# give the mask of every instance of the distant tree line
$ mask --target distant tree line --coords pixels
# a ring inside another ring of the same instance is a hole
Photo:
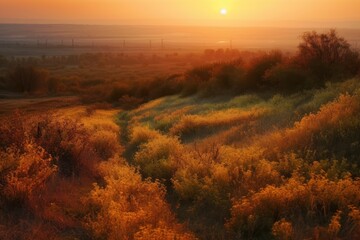
[[[335,30],[331,30],[327,33],[307,32],[302,35],[302,42],[299,44],[297,53],[293,56],[284,55],[281,51],[275,50],[268,52],[261,53],[246,59],[242,57],[229,61],[216,62],[211,64],[204,65],[193,68],[182,75],[171,76],[166,78],[158,78],[140,85],[115,87],[110,95],[111,100],[114,101],[126,95],[147,100],[173,94],[180,94],[184,96],[197,94],[204,97],[210,97],[218,95],[233,95],[257,91],[273,91],[285,94],[289,94],[307,89],[323,87],[326,82],[342,81],[344,79],[353,77],[359,74],[360,70],[360,63],[359,52],[351,48],[350,44],[343,38],[339,36]],[[206,50],[207,56],[216,55],[216,51]]]
[[[299,45],[297,54],[292,57],[286,57],[281,51],[274,51],[262,54],[248,63],[246,63],[241,59],[232,62],[208,65],[196,68],[189,71],[185,76],[184,93],[191,94],[198,92],[211,96],[222,90],[238,93],[249,91],[270,90],[275,90],[287,93],[317,87],[322,87],[328,81],[337,81],[357,75],[359,73],[360,63],[359,52],[352,49],[349,43],[337,34],[335,30],[331,30],[327,33],[307,32],[303,34],[302,41]]]
[[[84,99],[95,101],[107,101],[113,103],[126,102],[128,105],[129,99],[137,103],[168,95],[179,94],[186,96],[197,94],[204,97],[209,97],[217,95],[233,95],[256,91],[275,91],[280,93],[287,94],[307,89],[323,87],[327,81],[339,81],[359,74],[360,64],[359,52],[353,49],[345,39],[339,36],[335,30],[331,30],[325,33],[307,32],[302,35],[302,40],[295,55],[289,56],[277,50],[254,54],[242,53],[236,50],[205,50],[200,62],[212,62],[192,68],[183,74],[177,74],[169,76],[156,78],[150,81],[142,82],[135,81],[103,83],[91,83],[84,79],[85,83],[77,83],[82,88],[73,88],[74,83],[64,83],[58,79],[52,78],[46,70],[36,66],[38,61],[55,63],[78,64],[88,67],[95,63],[104,66],[111,64],[122,64],[129,60],[129,56],[122,54],[86,54],[75,56],[43,57],[44,59],[29,58],[25,60],[14,60],[6,64],[6,59],[0,57],[0,64],[8,65],[8,73],[0,79],[0,88],[21,92],[26,92],[30,93],[40,91],[54,92],[59,91],[60,84],[62,91],[80,93],[85,96]],[[179,58],[178,54],[166,56],[169,61]],[[137,59],[146,59],[150,57],[140,54]],[[157,61],[157,57],[153,55],[152,60]],[[182,61],[191,57],[181,57]],[[94,94],[99,97],[88,97]]]

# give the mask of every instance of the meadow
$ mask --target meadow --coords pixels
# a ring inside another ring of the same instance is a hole
[[[321,240],[360,239],[360,169],[358,164],[360,152],[360,53],[335,31],[331,30],[324,33],[304,32],[296,52],[290,54],[280,50],[262,51],[241,51],[234,49],[209,49],[195,53],[182,52],[150,54],[110,53],[92,53],[64,56],[0,58],[0,239],[107,239],[111,240],[144,239],[172,240],[206,239],[213,240],[236,239]]]

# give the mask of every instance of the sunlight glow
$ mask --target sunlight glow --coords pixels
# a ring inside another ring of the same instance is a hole
[[[285,27],[294,26],[325,26],[335,27],[344,26],[358,28],[360,20],[359,10],[360,6],[360,0],[304,0],[300,1],[278,0],[255,0],[251,1],[239,0],[150,0],[64,0],[0,0],[0,23],[31,23],[106,24],[115,24],[125,25],[129,24],[144,25],[163,25],[164,21],[171,25],[204,25],[208,26],[215,25],[249,25],[264,26],[273,25]]]
[[[220,10],[220,14],[223,15],[227,15],[228,12],[227,9],[223,8]]]

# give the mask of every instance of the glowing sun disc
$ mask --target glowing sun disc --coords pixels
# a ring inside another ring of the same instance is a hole
[[[227,9],[223,8],[220,10],[220,14],[223,15],[227,15]]]

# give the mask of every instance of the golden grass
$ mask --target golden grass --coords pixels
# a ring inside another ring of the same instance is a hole
[[[358,95],[346,95],[340,95],[337,99],[322,106],[317,113],[312,113],[303,117],[300,121],[296,122],[293,127],[282,130],[278,130],[266,135],[255,137],[254,142],[262,146],[266,146],[270,149],[278,151],[283,151],[290,148],[306,146],[311,140],[313,135],[317,133],[322,129],[329,127],[335,127],[342,123],[340,122],[352,116],[359,113],[360,107],[360,103]]]
[[[164,98],[160,98],[155,100],[149,101],[149,102],[142,105],[133,111],[135,115],[136,114],[139,114],[141,112],[147,111],[158,106],[162,103],[163,103],[165,99]]]
[[[234,125],[240,125],[256,119],[265,115],[268,111],[267,109],[263,109],[254,109],[247,111],[236,109],[230,109],[222,111],[216,111],[209,113],[205,115],[186,115],[181,118],[178,122],[171,127],[170,133],[174,135],[184,135],[198,132],[200,130],[205,130],[210,131],[218,127],[224,127]]]
[[[76,107],[72,107],[64,109],[60,109],[54,113],[61,118],[66,118],[77,119],[88,129],[92,131],[99,131],[104,130],[119,133],[120,130],[119,127],[115,122],[115,117],[120,111],[116,109],[102,110],[96,110],[90,115],[87,114],[85,106],[78,106]]]

